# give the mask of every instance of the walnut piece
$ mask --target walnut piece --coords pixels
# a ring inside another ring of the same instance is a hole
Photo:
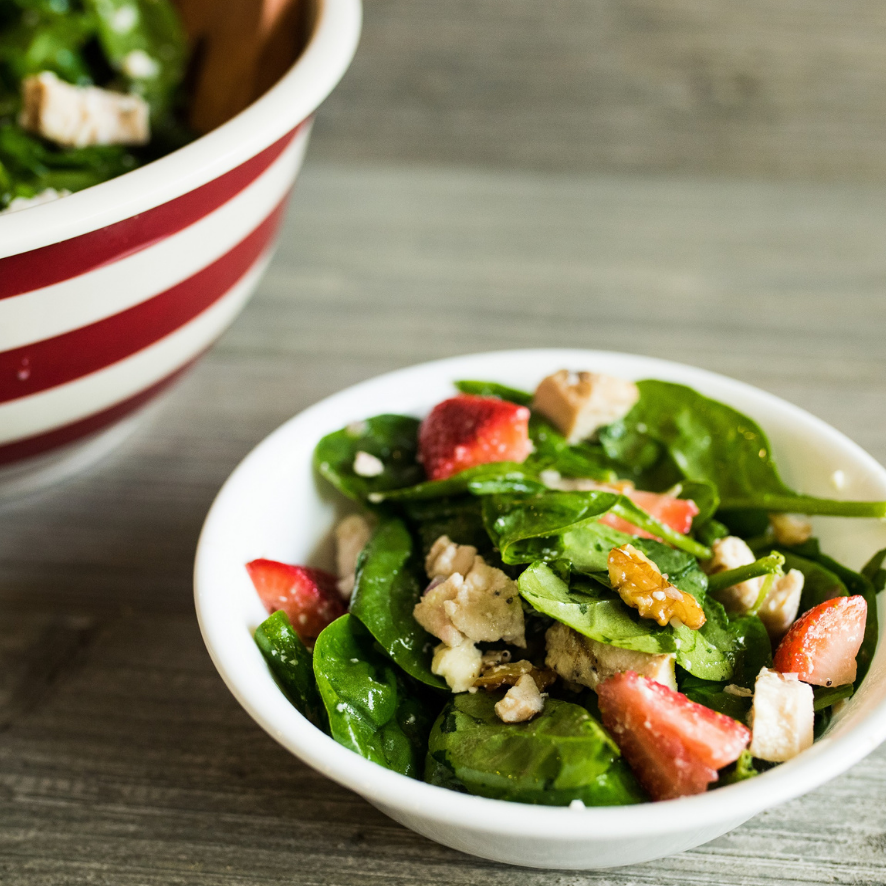
[[[705,623],[706,618],[701,607],[694,597],[670,584],[660,571],[657,565],[644,554],[628,543],[621,547],[612,549],[608,558],[609,577],[613,587],[627,605],[637,609],[641,617],[650,618],[663,626],[675,619],[692,629],[697,630]]]
[[[639,391],[635,383],[606,375],[587,372],[572,373],[564,369],[542,380],[534,395],[533,408],[546,418],[573,444],[589,437],[600,428],[624,417],[639,399]]]

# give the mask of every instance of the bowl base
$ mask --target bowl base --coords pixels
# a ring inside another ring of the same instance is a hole
[[[154,401],[107,428],[92,435],[45,454],[37,456],[0,468],[0,503],[28,496],[67,480],[91,467],[103,459],[119,446],[141,425],[147,420],[155,405]]]

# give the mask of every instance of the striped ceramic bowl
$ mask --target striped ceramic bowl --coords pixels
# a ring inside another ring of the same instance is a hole
[[[139,409],[175,381],[225,330],[248,300],[271,256],[286,202],[305,153],[313,113],[345,72],[356,47],[360,26],[360,0],[322,0],[313,36],[299,60],[271,90],[229,122],[174,153],[123,176],[52,203],[0,217],[0,492],[20,492],[70,472],[114,445],[127,430]]]

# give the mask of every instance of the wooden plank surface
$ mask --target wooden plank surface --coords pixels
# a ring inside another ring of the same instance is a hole
[[[886,7],[877,0],[743,0],[447,0],[366,0],[363,39],[353,66],[324,109],[315,137],[325,156],[343,159],[394,160],[578,171],[684,171],[792,178],[886,180],[886,68],[883,50]]]
[[[692,852],[644,865],[597,873],[519,871],[461,855],[413,834],[290,757],[244,714],[218,678],[201,643],[191,603],[191,565],[200,524],[219,485],[250,448],[288,416],[348,384],[420,360],[481,350],[550,345],[599,347],[681,359],[761,386],[813,410],[886,462],[885,229],[882,223],[883,192],[860,186],[775,184],[394,168],[308,163],[285,228],[281,248],[254,300],[225,338],[153,413],[143,429],[97,469],[56,490],[0,508],[0,882],[9,886],[231,884],[529,884],[533,886],[669,884],[882,886],[886,879],[886,751],[877,751],[843,777]]]

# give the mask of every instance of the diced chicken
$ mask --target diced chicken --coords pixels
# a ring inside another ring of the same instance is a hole
[[[796,569],[791,569],[788,573],[776,580],[772,588],[766,597],[758,613],[773,643],[777,643],[782,637],[796,618],[799,609],[804,583],[804,574]]]
[[[72,85],[61,80],[52,72],[45,71],[24,79],[22,85],[22,110],[19,123],[26,129],[65,147],[120,144],[134,145],[147,143],[150,138],[149,111],[147,103],[139,96],[120,93],[92,86],[82,87]]]
[[[495,706],[495,712],[501,720],[507,723],[525,722],[541,712],[544,707],[544,698],[538,688],[534,679],[529,675],[524,675],[509,689],[505,695]]]
[[[353,591],[355,580],[355,572],[358,557],[372,535],[372,528],[368,520],[363,516],[355,514],[347,516],[336,525],[334,532],[336,541],[338,584],[338,589],[344,599],[349,599]]]
[[[755,562],[755,556],[745,541],[737,536],[727,536],[713,542],[712,547],[713,557],[703,565],[705,572],[710,575],[729,570]],[[730,612],[744,613],[756,603],[765,577],[757,577],[727,588],[717,593],[716,597]]]
[[[427,574],[430,579],[441,578],[446,579],[455,573],[465,576],[470,572],[477,554],[477,549],[469,545],[458,545],[451,541],[448,536],[442,535],[434,542],[426,558],[425,563]]]
[[[587,372],[571,373],[565,368],[542,380],[534,395],[533,408],[547,418],[572,444],[588,438],[600,428],[624,417],[639,399],[639,391],[636,385],[629,381],[605,375]]]
[[[796,674],[783,674],[765,667],[757,677],[751,713],[752,740],[749,750],[753,756],[771,762],[785,762],[812,745],[814,716],[812,687],[800,681]]]
[[[454,646],[449,646],[443,643],[436,647],[432,661],[431,670],[435,674],[443,677],[453,693],[465,692],[472,687],[480,672],[482,655],[479,649],[468,640]]]
[[[551,626],[546,633],[547,652],[546,665],[565,680],[595,689],[599,683],[618,673],[632,671],[676,691],[675,654],[652,654],[627,650],[593,640],[558,622]]]
[[[376,477],[384,473],[384,464],[379,458],[367,452],[361,450],[356,452],[353,464],[353,470],[356,475],[367,478]]]
[[[812,524],[805,516],[786,513],[771,513],[768,518],[776,540],[779,544],[790,546],[800,545],[807,541],[812,535]]]
[[[18,197],[13,199],[6,208],[0,214],[9,214],[20,211],[54,201],[70,195],[71,192],[65,189],[56,190],[55,188],[47,188],[32,197]]]

